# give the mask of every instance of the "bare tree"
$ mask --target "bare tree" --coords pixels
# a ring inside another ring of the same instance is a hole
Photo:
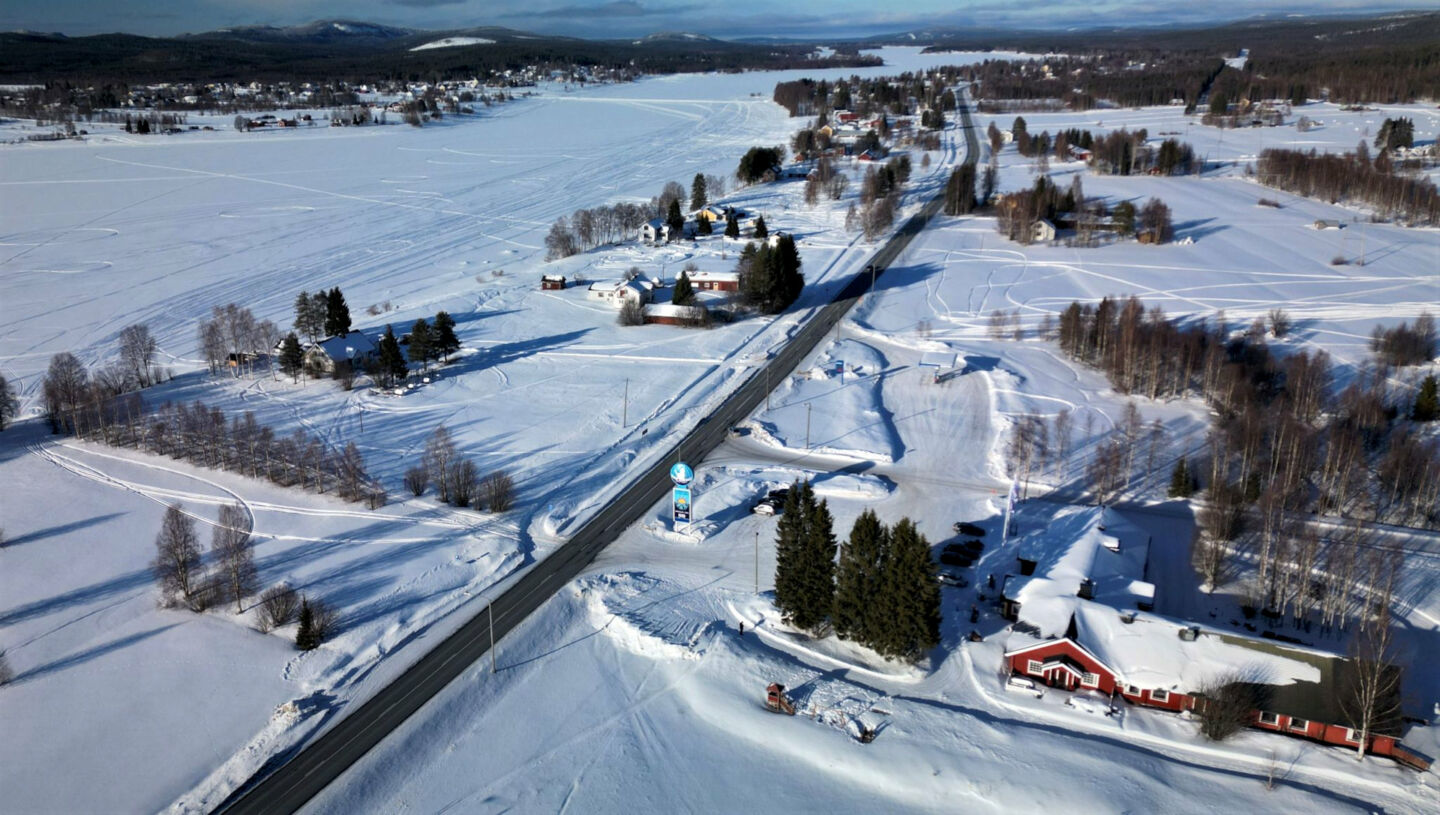
[[[1212,593],[1228,578],[1232,559],[1230,548],[1243,529],[1244,507],[1239,488],[1223,480],[1210,483],[1206,504],[1197,514],[1199,530],[1193,545],[1192,558],[1207,586],[1207,592]]]
[[[483,501],[487,510],[498,513],[507,511],[512,506],[514,487],[512,478],[505,471],[496,471],[486,476],[481,485],[480,494],[476,502]]]
[[[1196,693],[1196,704],[1194,709],[1200,720],[1201,733],[1212,741],[1222,741],[1247,727],[1255,710],[1264,709],[1266,703],[1264,685],[1249,680],[1240,671],[1232,670],[1209,678],[1202,682]]]
[[[43,392],[47,415],[53,431],[58,432],[62,430],[76,431],[79,413],[89,398],[89,374],[81,362],[70,352],[62,352],[52,356],[43,385]]]
[[[11,386],[4,376],[0,374],[0,431],[4,430],[15,416],[18,409],[18,401]]]
[[[130,373],[141,388],[147,387],[153,382],[152,373],[153,359],[158,347],[156,342],[144,323],[127,326],[120,332],[120,354],[123,365]]]
[[[14,675],[7,658],[5,650],[0,650],[0,686],[3,686],[13,681]]]
[[[243,613],[243,599],[254,592],[258,577],[254,560],[250,517],[239,503],[223,505],[220,509],[218,521],[213,531],[211,549],[220,570],[226,593],[236,602],[236,614]]]
[[[1394,665],[1395,657],[1394,633],[1388,607],[1382,607],[1375,615],[1367,615],[1353,636],[1349,659],[1343,669],[1344,675],[1339,688],[1341,706],[1358,737],[1357,758],[1364,758],[1372,736],[1379,730],[1388,730],[1400,720],[1400,669]]]
[[[404,484],[407,490],[409,490],[413,496],[418,497],[424,493],[428,486],[429,480],[429,474],[427,469],[422,466],[418,466],[407,469],[404,475]]]
[[[422,462],[429,475],[430,481],[436,485],[438,496],[442,502],[449,502],[451,497],[451,488],[450,484],[451,466],[458,454],[456,446],[448,430],[444,425],[439,425],[427,440]]]
[[[1283,338],[1288,334],[1292,326],[1292,321],[1290,315],[1281,308],[1274,308],[1269,311],[1268,316],[1272,335],[1277,338]]]
[[[270,587],[261,595],[262,617],[263,624],[269,628],[275,628],[289,623],[294,619],[299,605],[299,598],[295,590],[287,585],[282,584]]]
[[[1056,450],[1055,460],[1062,468],[1070,450],[1073,428],[1073,415],[1069,408],[1064,408],[1055,415],[1053,422],[1053,437]]]
[[[470,459],[461,459],[451,464],[448,478],[451,502],[454,506],[463,507],[468,507],[475,492],[479,479],[478,469]]]
[[[1098,447],[1089,465],[1087,473],[1097,505],[1106,506],[1113,500],[1122,488],[1125,454],[1124,443],[1112,438]]]
[[[152,565],[162,591],[168,601],[177,596],[190,604],[198,597],[201,581],[201,553],[193,519],[186,515],[180,504],[172,504],[167,509],[162,521],[162,528],[155,541],[157,553]]]

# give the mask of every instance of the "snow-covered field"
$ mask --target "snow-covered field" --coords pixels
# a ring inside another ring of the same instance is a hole
[[[305,738],[384,683],[601,504],[628,467],[658,455],[668,437],[693,424],[815,305],[865,262],[867,248],[842,231],[843,205],[805,209],[797,182],[741,191],[728,199],[798,237],[809,288],[800,308],[775,321],[751,319],[707,331],[621,326],[582,290],[538,291],[541,270],[613,278],[632,266],[671,280],[684,263],[729,269],[739,247],[718,237],[655,249],[623,244],[545,266],[540,242],[553,219],[579,208],[652,197],[666,181],[729,171],[748,146],[781,143],[798,124],[767,100],[784,73],[669,77],[528,99],[439,125],[242,134],[220,130],[145,141],[111,132],[88,142],[0,149],[0,367],[33,413],[49,355],[67,349],[92,366],[110,359],[121,327],[147,321],[178,378],[150,398],[201,399],[339,444],[354,439],[393,500],[376,511],[184,464],[46,437],[36,422],[0,434],[6,546],[0,553],[0,640],[19,681],[0,692],[0,787],[21,811],[204,809],[276,751]],[[961,646],[976,589],[946,589],[945,639],[925,671],[898,670],[860,652],[787,634],[754,588],[769,589],[775,521],[746,512],[762,492],[808,474],[831,505],[841,535],[867,505],[892,522],[907,514],[937,543],[956,519],[992,519],[987,568],[1004,568],[992,537],[1004,480],[1003,441],[1012,416],[1084,407],[1097,419],[1076,449],[1107,431],[1122,405],[1097,373],[1075,369],[1043,344],[988,341],[984,319],[993,308],[1021,308],[1027,324],[1075,299],[1134,292],[1174,313],[1225,309],[1236,325],[1281,303],[1299,320],[1290,344],[1326,347],[1342,362],[1360,362],[1370,324],[1407,318],[1440,299],[1436,232],[1366,226],[1366,266],[1329,267],[1336,252],[1358,255],[1357,229],[1320,233],[1307,226],[1337,208],[1277,195],[1239,177],[1085,179],[1089,195],[1165,198],[1190,246],[1078,249],[1004,244],[986,219],[948,219],[918,240],[839,330],[698,473],[695,530],[676,536],[659,508],[603,554],[590,573],[500,643],[498,676],[472,670],[318,801],[321,810],[850,810],[970,810],[1075,806],[1082,811],[1428,810],[1434,780],[1304,743],[1252,734],[1216,750],[1175,717],[1131,711],[1121,721],[1001,691],[998,639]],[[466,351],[434,381],[400,398],[261,378],[210,379],[197,356],[195,322],[230,300],[287,325],[295,293],[339,285],[365,330],[450,311]],[[296,654],[287,628],[264,636],[224,608],[202,615],[158,609],[147,567],[164,502],[176,500],[207,522],[221,502],[240,500],[254,517],[262,582],[288,581],[341,607],[342,634],[318,652]],[[501,467],[516,475],[521,507],[500,519],[401,497],[400,475],[440,423],[484,471]],[[1179,110],[1104,111],[1102,125],[1185,131]],[[768,681],[788,684],[807,715],[781,720],[758,705]],[[1181,437],[1205,425],[1194,404],[1143,405]],[[1335,110],[1320,133],[1334,149],[1350,149],[1368,124]],[[963,59],[887,48],[885,74]],[[917,166],[917,193],[931,191],[962,145],[953,130],[929,175]],[[940,350],[958,354],[963,367],[937,385],[919,357]],[[1279,131],[1228,131],[1222,148],[1242,156]],[[1096,124],[1089,114],[1028,116],[1031,131]],[[1002,159],[1005,188],[1031,182],[1012,147]],[[1187,139],[1221,154],[1222,134],[1197,127]],[[84,768],[86,783],[54,783],[58,767]],[[873,745],[851,739],[860,722],[882,728]],[[1179,540],[1184,521],[1143,518]],[[1271,750],[1284,781],[1266,792]],[[1282,210],[1255,208],[1257,196],[1280,197]]]

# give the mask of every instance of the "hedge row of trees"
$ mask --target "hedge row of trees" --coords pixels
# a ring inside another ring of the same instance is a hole
[[[1272,148],[1263,150],[1257,163],[1256,176],[1262,183],[1297,194],[1336,203],[1360,203],[1374,208],[1380,217],[1398,219],[1412,226],[1440,226],[1440,191],[1427,177],[1396,174],[1386,152],[1372,160],[1367,145],[1361,141],[1356,151],[1341,155]]]
[[[775,603],[789,623],[818,635],[831,626],[840,638],[854,640],[887,657],[917,661],[938,644],[941,615],[939,584],[927,541],[908,518],[888,528],[868,509],[856,521],[836,564],[837,546],[827,501],[817,500],[809,481],[792,485],[778,524]]]

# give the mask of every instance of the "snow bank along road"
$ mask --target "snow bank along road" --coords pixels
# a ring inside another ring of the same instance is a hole
[[[842,318],[871,284],[869,272],[862,271],[830,302],[809,319],[798,333],[766,364],[673,448],[673,453],[637,477],[633,483],[562,546],[539,563],[477,615],[321,737],[266,776],[263,771],[218,807],[224,813],[262,813],[295,812],[492,648],[492,635],[502,637],[580,573],[606,546],[668,492],[668,472],[671,460],[700,460],[726,438],[727,428],[749,415],[766,397],[767,372],[777,382],[788,376]],[[945,195],[943,190],[929,201],[871,259],[879,276],[940,211]],[[974,165],[980,148],[963,94],[959,104],[967,145],[965,164]]]

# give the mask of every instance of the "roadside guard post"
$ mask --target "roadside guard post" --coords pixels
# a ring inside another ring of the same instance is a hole
[[[692,514],[693,498],[691,484],[694,476],[693,471],[688,465],[682,462],[677,462],[670,470],[670,476],[674,484],[672,491],[672,526],[674,530],[679,531],[689,526],[692,521]]]

